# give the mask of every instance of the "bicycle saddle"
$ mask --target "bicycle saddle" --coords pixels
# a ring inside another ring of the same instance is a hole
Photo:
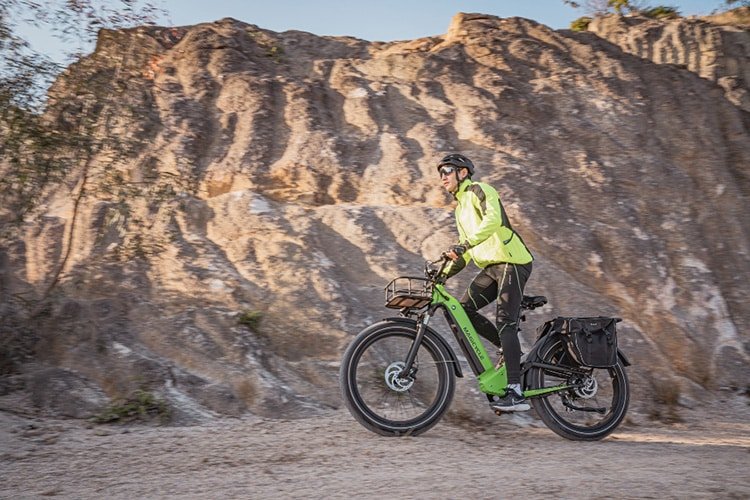
[[[521,308],[526,309],[534,309],[542,306],[548,303],[548,299],[544,296],[526,296],[524,295],[522,299]]]

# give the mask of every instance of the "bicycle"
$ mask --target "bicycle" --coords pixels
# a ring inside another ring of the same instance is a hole
[[[439,260],[425,263],[424,278],[402,276],[391,281],[385,289],[386,307],[400,309],[400,315],[382,320],[363,329],[352,341],[345,351],[340,368],[340,385],[344,401],[352,416],[366,428],[378,434],[389,436],[419,435],[436,425],[451,404],[455,390],[455,377],[463,377],[463,371],[456,355],[446,340],[429,326],[430,319],[441,309],[467,362],[477,378],[479,388],[490,401],[505,395],[507,376],[501,353],[497,364],[493,363],[468,317],[457,299],[446,291],[443,271],[450,260],[444,253]],[[624,368],[631,364],[615,344],[614,362],[603,368],[585,366],[570,348],[570,336],[560,329],[560,321],[550,320],[538,328],[538,338],[521,363],[521,383],[523,392],[544,424],[560,436],[573,440],[599,440],[613,432],[625,417],[629,403],[629,384]],[[525,321],[525,311],[544,306],[548,302],[545,296],[523,296],[521,321]]]

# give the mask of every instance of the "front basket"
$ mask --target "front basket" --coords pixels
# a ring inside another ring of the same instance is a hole
[[[385,306],[389,308],[399,309],[408,308],[413,308],[418,309],[427,306],[432,300],[432,282],[424,278],[408,277],[398,277],[391,281],[385,288]]]

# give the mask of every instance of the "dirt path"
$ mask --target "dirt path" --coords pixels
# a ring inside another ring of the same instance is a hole
[[[0,498],[30,498],[48,496],[71,498],[130,498],[181,497],[204,498],[388,498],[398,496],[405,498],[539,498],[552,496],[566,498],[750,498],[750,422],[745,418],[697,417],[691,422],[673,426],[632,425],[601,442],[581,443],[562,440],[530,416],[506,417],[492,428],[479,431],[443,422],[422,437],[382,438],[363,429],[342,410],[323,417],[299,420],[271,420],[255,418],[222,421],[192,427],[86,427],[83,422],[25,419],[0,412]]]

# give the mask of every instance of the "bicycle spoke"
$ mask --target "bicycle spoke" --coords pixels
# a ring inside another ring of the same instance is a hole
[[[358,391],[363,402],[371,412],[387,420],[406,421],[418,418],[429,408],[437,396],[439,381],[439,368],[442,364],[424,346],[420,346],[413,366],[417,369],[412,384],[400,391],[388,386],[387,369],[395,363],[402,362],[408,352],[412,342],[411,337],[395,336],[382,339],[364,351],[357,367],[356,379]]]
[[[573,360],[567,354],[566,346],[562,340],[556,340],[547,346],[542,354],[542,362],[558,368],[542,367],[532,368],[531,378],[535,387],[549,387],[564,385],[572,388],[540,398],[534,402],[537,411],[548,426],[565,437],[573,439],[596,439],[609,433],[621,420],[627,405],[627,382],[620,366],[604,369],[582,369],[577,366],[572,366]]]

